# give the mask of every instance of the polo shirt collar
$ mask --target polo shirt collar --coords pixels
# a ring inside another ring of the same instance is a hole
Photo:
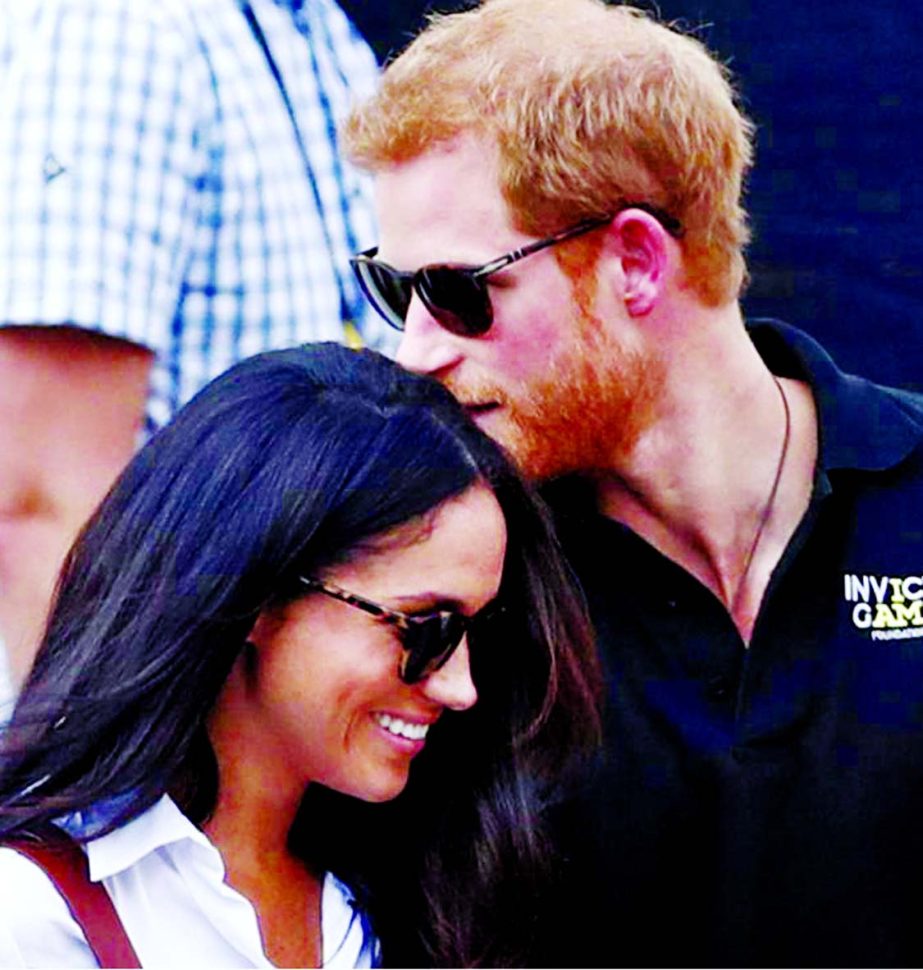
[[[806,381],[811,387],[817,408],[820,437],[819,464],[824,470],[845,469],[882,471],[898,464],[918,446],[923,438],[923,409],[919,396],[895,389],[883,387],[863,378],[844,373],[818,343],[802,331],[776,320],[757,320],[747,326],[751,338],[770,369],[776,374]]]

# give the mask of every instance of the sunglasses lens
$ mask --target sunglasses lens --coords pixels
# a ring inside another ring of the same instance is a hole
[[[445,329],[457,335],[469,337],[483,335],[490,328],[492,321],[492,309],[486,283],[482,280],[455,267],[425,267],[418,273],[418,292],[429,310]]]
[[[446,612],[423,618],[414,622],[403,631],[401,635],[405,653],[401,672],[401,676],[405,683],[412,684],[437,670],[446,663],[460,643],[466,631],[466,620],[461,614]]]
[[[412,294],[412,285],[409,278],[400,274],[385,264],[369,259],[357,258],[351,262],[364,293],[378,313],[392,326],[403,332],[406,317]]]

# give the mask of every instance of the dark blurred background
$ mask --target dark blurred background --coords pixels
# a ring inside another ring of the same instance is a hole
[[[857,0],[814,3],[795,0],[663,0],[657,5],[661,18],[680,21],[722,57],[736,76],[746,110],[758,125],[757,162],[749,183],[748,204],[755,236],[748,255],[753,279],[743,303],[748,316],[777,316],[817,336],[843,368],[888,383],[923,391],[923,178],[915,170],[923,143],[923,25],[915,3],[871,4]],[[427,9],[452,10],[471,5],[464,2],[396,0],[387,3],[340,0],[381,60],[404,46],[422,24]]]

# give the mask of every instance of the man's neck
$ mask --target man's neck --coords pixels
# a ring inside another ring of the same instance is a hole
[[[817,447],[816,412],[809,387],[793,380],[776,381],[761,360],[743,328],[724,325],[687,344],[669,369],[657,418],[618,468],[597,478],[598,505],[603,513],[627,526],[698,579],[725,604],[745,642],[749,642],[761,602],[772,573],[809,503]]]

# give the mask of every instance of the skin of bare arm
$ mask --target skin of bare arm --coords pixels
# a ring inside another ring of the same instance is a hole
[[[0,635],[6,647],[13,684],[18,686],[26,676],[41,635],[60,564],[74,536],[134,452],[141,431],[153,353],[139,345],[69,326],[52,327],[0,326]]]

